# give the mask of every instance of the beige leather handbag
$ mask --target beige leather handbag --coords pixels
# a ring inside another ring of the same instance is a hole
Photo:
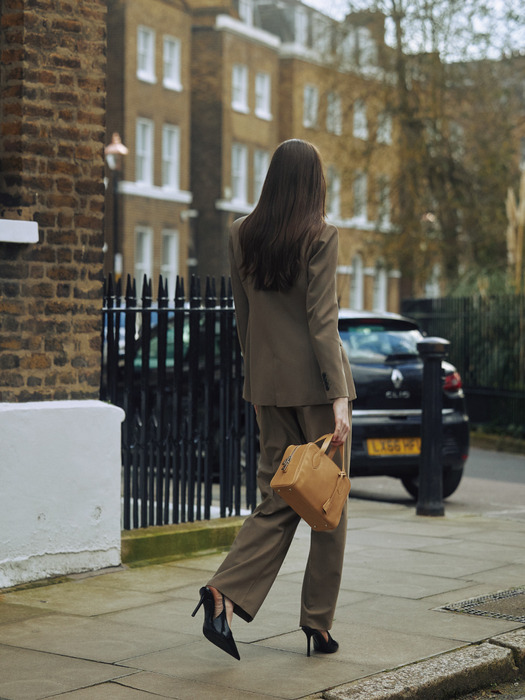
[[[335,529],[339,524],[343,507],[350,490],[350,481],[344,469],[344,446],[332,446],[327,455],[333,434],[326,434],[314,441],[303,445],[290,445],[285,452],[279,468],[270,482],[272,489],[290,505],[315,531],[326,531]],[[332,460],[338,448],[341,455],[341,468]],[[324,440],[321,448],[316,444]]]

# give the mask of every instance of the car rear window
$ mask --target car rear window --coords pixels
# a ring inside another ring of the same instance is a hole
[[[423,337],[420,331],[410,324],[396,323],[367,323],[353,324],[345,323],[343,319],[339,325],[339,331],[344,348],[350,360],[356,362],[381,362],[389,359],[418,356],[417,344]]]

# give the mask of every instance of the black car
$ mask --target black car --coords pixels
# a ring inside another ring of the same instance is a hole
[[[396,314],[341,310],[339,316],[339,330],[342,342],[350,361],[358,396],[353,405],[351,476],[391,476],[400,479],[408,492],[414,497],[418,497],[418,475],[421,444],[422,390],[423,364],[416,345],[425,337],[414,321]],[[442,455],[443,477],[443,497],[450,496],[457,488],[461,480],[469,447],[469,424],[460,374],[452,364],[442,361],[443,389],[443,436]]]

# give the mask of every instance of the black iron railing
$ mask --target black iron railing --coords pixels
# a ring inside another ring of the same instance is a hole
[[[490,297],[449,298],[404,300],[402,304],[402,312],[418,321],[423,329],[430,335],[443,337],[450,341],[450,358],[462,375],[470,417],[475,422],[512,427],[517,435],[525,436],[525,297],[521,295],[501,295]]]
[[[157,300],[153,300],[151,280],[144,278],[140,302],[136,293],[136,282],[128,277],[124,298],[121,293],[120,281],[115,285],[110,276],[105,287],[103,317],[101,398],[123,408],[126,415],[122,428],[123,528],[127,529],[237,515],[256,506],[256,470],[257,448],[256,424],[253,408],[242,399],[243,367],[236,331],[231,286],[222,278],[218,299],[214,280],[207,279],[204,299],[198,278],[192,278],[189,299],[185,298],[184,281],[178,277],[173,303],[168,297],[167,283],[160,277]]]

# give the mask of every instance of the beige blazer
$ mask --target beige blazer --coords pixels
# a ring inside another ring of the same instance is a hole
[[[250,278],[242,278],[240,274],[241,255],[238,232],[242,218],[233,223],[229,240],[230,264],[238,333],[244,360],[245,377],[243,397],[255,405],[282,406],[303,406],[328,403],[341,396],[354,400],[356,395],[349,362],[338,333],[338,310],[336,292],[336,271],[338,255],[338,231],[334,226],[326,224],[320,238],[313,247],[309,259],[303,267],[293,288],[286,292],[255,290]]]

